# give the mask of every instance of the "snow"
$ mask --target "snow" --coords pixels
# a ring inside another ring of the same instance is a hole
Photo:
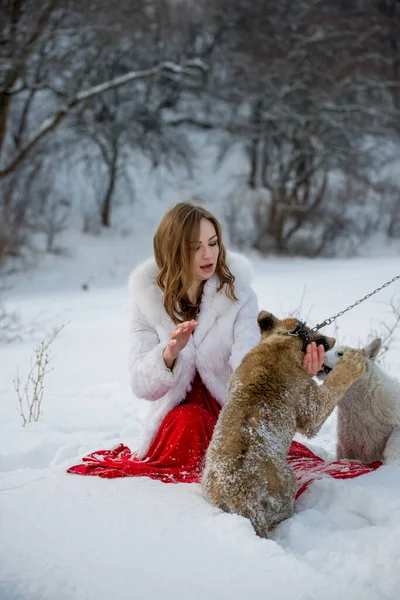
[[[336,600],[356,597],[364,600],[397,599],[400,582],[400,469],[395,466],[384,466],[370,474],[351,480],[315,481],[297,502],[295,515],[277,528],[268,541],[257,538],[248,520],[221,512],[205,503],[199,484],[165,484],[144,478],[105,480],[66,474],[65,470],[89,452],[123,443],[135,449],[146,405],[132,396],[127,369],[128,329],[128,302],[126,282],[131,269],[151,253],[151,235],[138,231],[134,236],[109,234],[96,238],[69,234],[68,243],[75,250],[66,256],[46,256],[28,270],[10,275],[7,307],[18,312],[28,331],[23,340],[0,346],[0,600],[75,600],[210,599]],[[263,258],[250,254],[255,273],[254,285],[261,307],[280,316],[299,310],[311,325],[330,317],[399,273],[399,255],[337,260],[318,260]],[[63,323],[68,323],[53,343],[53,371],[46,375],[42,419],[23,428],[12,383],[18,369],[22,380],[28,371],[33,347]],[[324,331],[349,345],[364,344],[374,331],[393,320],[389,302],[400,295],[399,280],[343,316]],[[334,413],[308,446],[325,458],[334,458],[336,425]],[[396,378],[400,363],[399,334],[385,357],[384,369]]]

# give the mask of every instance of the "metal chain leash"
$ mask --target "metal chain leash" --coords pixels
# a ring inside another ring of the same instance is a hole
[[[353,304],[349,306],[335,315],[318,324],[309,330],[309,334],[314,333],[323,327],[330,324],[338,318],[375,294],[388,286],[392,283],[399,279],[400,279],[400,275],[397,275],[392,279],[368,294],[364,297]]]

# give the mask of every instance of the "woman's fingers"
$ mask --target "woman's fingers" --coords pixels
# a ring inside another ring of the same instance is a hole
[[[186,346],[194,329],[196,328],[198,324],[195,320],[179,323],[169,334],[169,338],[167,346],[171,354],[176,359],[182,349]]]
[[[311,360],[310,362],[311,374],[315,376],[318,370],[318,353],[317,346],[315,342],[311,342]]]
[[[184,335],[191,334],[198,324],[196,321],[192,320],[193,321],[187,321],[182,323],[178,325],[170,332],[169,336],[172,340],[176,338],[180,335]]]
[[[317,346],[318,357],[317,362],[317,372],[321,370],[323,366],[325,358],[325,351],[323,345],[318,345],[320,346]]]
[[[321,370],[324,360],[324,349],[322,345],[318,346],[313,342],[307,346],[307,348],[303,363],[303,366],[309,375],[314,376]]]
[[[191,321],[187,321],[183,323],[179,326],[182,333],[191,333],[195,328],[199,324],[195,321],[193,320]]]
[[[176,337],[180,335],[181,331],[180,327],[175,327],[170,333],[169,335],[170,339],[175,339]]]

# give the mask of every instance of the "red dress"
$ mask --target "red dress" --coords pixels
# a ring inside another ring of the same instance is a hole
[[[221,407],[209,392],[197,372],[191,388],[183,402],[169,412],[163,421],[144,459],[138,459],[131,453],[130,449],[122,444],[113,450],[101,450],[83,458],[84,464],[73,466],[67,472],[85,475],[97,475],[108,478],[126,476],[146,476],[166,482],[198,482],[200,477],[207,448],[210,442]]]
[[[84,475],[94,475],[106,478],[112,478],[130,476],[145,476],[168,483],[193,482],[199,483],[206,453],[221,407],[208,391],[197,373],[191,389],[182,403],[169,412],[163,421],[144,459],[139,459],[123,444],[112,450],[100,450],[83,458],[83,463],[69,468],[67,472]],[[296,473],[298,487],[296,498],[300,495],[314,479],[329,478],[344,479],[357,477],[377,469],[382,463],[378,461],[369,465],[365,465],[356,461],[341,460],[328,462],[322,459],[301,443],[293,441],[288,453],[288,461]]]

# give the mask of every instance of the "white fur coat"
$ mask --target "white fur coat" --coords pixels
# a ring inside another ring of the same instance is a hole
[[[198,319],[198,325],[185,348],[181,352],[172,370],[167,368],[162,357],[162,353],[168,341],[168,336],[174,325],[163,306],[162,292],[155,281],[158,271],[154,258],[139,265],[130,276],[129,284],[131,311],[129,365],[132,389],[137,397],[153,401],[144,425],[143,437],[137,452],[139,459],[145,455],[159,427],[166,415],[184,399],[197,370],[204,384],[222,407],[225,403],[228,378],[240,363],[245,354],[259,341],[260,335],[257,322],[258,306],[256,295],[250,286],[251,270],[248,260],[239,254],[227,252],[227,263],[235,278],[235,294],[239,301],[235,302],[228,298],[224,288],[217,293],[219,280],[215,275],[205,283]]]

